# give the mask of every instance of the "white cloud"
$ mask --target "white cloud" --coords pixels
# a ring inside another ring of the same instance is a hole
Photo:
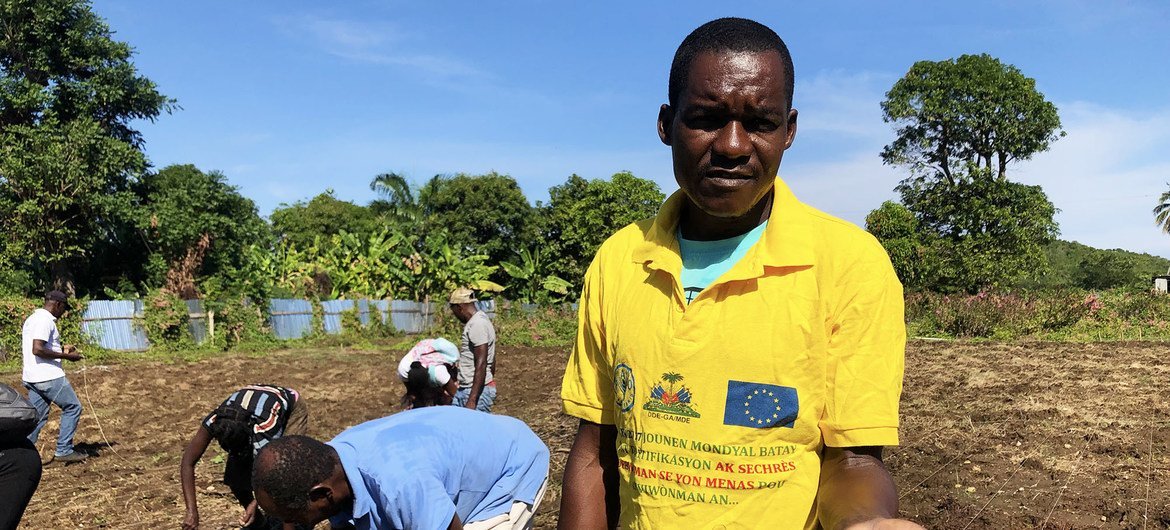
[[[1022,182],[1041,185],[1060,212],[1057,216],[1063,238],[1100,248],[1119,248],[1170,256],[1170,237],[1161,234],[1154,224],[1151,211],[1170,180],[1170,161],[1163,146],[1170,145],[1170,108],[1139,116],[1087,103],[1079,102],[1060,106],[1067,136],[1053,144],[1052,149],[1018,165],[1012,177]]]
[[[363,21],[339,19],[316,15],[305,14],[300,16],[280,17],[275,20],[276,24],[292,35],[306,35],[327,53],[345,59],[359,62],[408,68],[404,70],[432,82],[447,82],[457,78],[489,77],[485,72],[459,59],[428,53],[421,53],[411,49],[411,42],[423,38],[386,21]]]
[[[1023,183],[1040,185],[1060,212],[1056,216],[1063,238],[1099,248],[1117,248],[1170,256],[1170,238],[1154,227],[1151,211],[1170,180],[1170,156],[1164,147],[1170,144],[1170,107],[1138,115],[1085,102],[1058,104],[1067,136],[1054,143],[1049,151],[1009,168],[1009,177]],[[892,127],[881,121],[880,101],[896,77],[880,74],[831,71],[818,73],[805,83],[798,83],[795,105],[802,110],[798,141],[786,156],[782,174],[802,200],[825,211],[861,225],[866,214],[885,200],[898,198],[892,190],[905,172],[882,164],[879,155],[882,146],[893,139]]]

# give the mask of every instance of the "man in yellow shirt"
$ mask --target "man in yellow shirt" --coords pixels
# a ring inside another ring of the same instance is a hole
[[[782,40],[767,27],[745,19],[718,19],[698,28],[681,43],[671,68],[668,99],[659,112],[660,139],[672,148],[675,176],[681,190],[669,198],[655,218],[625,227],[603,244],[585,276],[578,337],[562,383],[564,411],[581,419],[565,470],[560,528],[727,528],[918,529],[919,525],[898,519],[896,487],[881,461],[882,447],[896,444],[905,339],[902,290],[884,251],[874,238],[857,227],[800,203],[777,176],[783,153],[795,139],[797,111],[792,108],[793,76],[791,58]]]

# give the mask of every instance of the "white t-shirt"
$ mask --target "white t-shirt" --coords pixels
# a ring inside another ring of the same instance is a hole
[[[33,354],[33,340],[45,340],[48,349],[59,353],[63,351],[58,330],[56,324],[56,318],[47,309],[39,308],[24,321],[22,332],[23,376],[24,382],[35,383],[42,382],[64,377],[65,373],[61,367],[62,359],[46,359]]]

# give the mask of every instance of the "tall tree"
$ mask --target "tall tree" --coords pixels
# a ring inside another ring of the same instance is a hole
[[[142,137],[130,124],[135,119],[152,119],[173,108],[175,102],[159,93],[154,83],[139,74],[131,62],[132,48],[126,43],[114,40],[107,24],[93,13],[85,0],[0,0],[0,223],[23,228],[6,232],[0,251],[11,261],[35,271],[49,267],[53,286],[73,291],[71,265],[97,245],[127,213],[134,197],[128,188],[132,178],[145,170],[148,164],[141,150]]]
[[[1055,208],[1040,188],[1011,182],[1006,178],[1009,165],[1032,157],[1063,135],[1056,107],[1035,89],[1035,82],[1013,67],[985,54],[965,55],[953,60],[917,62],[888,92],[882,106],[885,121],[895,123],[898,137],[880,153],[885,163],[907,168],[911,174],[896,187],[905,206],[918,219],[919,247],[938,259],[929,271],[921,270],[924,287],[945,291],[977,289],[1014,282],[1023,275],[1045,267],[1044,246],[1056,236]]]
[[[270,242],[271,234],[267,224],[260,217],[253,201],[241,195],[236,187],[229,184],[223,174],[217,171],[204,172],[190,164],[169,166],[156,173],[147,174],[134,186],[138,201],[135,221],[145,243],[147,255],[138,261],[147,263],[147,278],[152,285],[160,285],[168,271],[173,269],[193,249],[198,248],[203,237],[208,237],[208,244],[197,272],[201,276],[213,276],[241,266],[245,248],[252,244],[264,245]]]
[[[535,236],[532,232],[532,207],[514,179],[509,176],[493,172],[476,176],[463,174],[433,179],[423,188],[422,203],[425,219],[424,225],[426,232],[446,231],[450,242],[460,253],[488,255],[488,264],[495,266],[513,257],[517,249],[521,248]],[[498,272],[495,279],[506,280],[502,272]]]
[[[653,181],[639,178],[628,172],[618,172],[608,180],[587,180],[574,174],[564,183],[549,189],[549,203],[543,207],[544,235],[539,239],[547,245],[547,255],[552,258],[548,272],[571,282],[574,292],[579,292],[585,271],[599,246],[617,230],[633,222],[653,216],[666,197]]]
[[[882,104],[883,119],[898,126],[896,140],[882,150],[882,159],[888,164],[909,167],[912,173],[933,177],[939,176],[952,183],[971,167],[984,168],[997,179],[1005,179],[1008,165],[1047,150],[1050,144],[1065,134],[1061,129],[1057,108],[1036,89],[1034,79],[1025,76],[1015,67],[986,54],[981,54],[940,61],[919,61],[891,88]]]
[[[378,194],[379,198],[371,202],[369,207],[375,214],[387,217],[390,221],[400,225],[414,224],[421,221],[422,211],[418,197],[407,179],[399,174],[391,172],[377,175],[371,180],[370,189]]]
[[[1161,194],[1158,200],[1158,204],[1154,207],[1152,212],[1155,217],[1155,224],[1161,229],[1163,233],[1170,234],[1170,191],[1166,191]]]
[[[328,190],[307,202],[299,201],[291,205],[284,205],[274,210],[270,217],[273,230],[276,236],[302,249],[311,245],[318,236],[326,238],[344,231],[365,238],[377,230],[378,223],[374,214],[369,208],[335,198],[332,190]]]

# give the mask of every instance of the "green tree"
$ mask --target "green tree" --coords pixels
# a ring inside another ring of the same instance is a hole
[[[535,235],[532,231],[532,207],[514,179],[509,176],[492,172],[487,174],[475,176],[460,174],[453,177],[439,177],[432,179],[420,194],[425,218],[423,225],[428,234],[441,230],[446,232],[449,242],[457,253],[487,255],[487,262],[494,266],[512,257],[518,248],[524,248]]]
[[[274,233],[280,238],[302,249],[311,245],[317,237],[327,237],[343,232],[347,232],[364,239],[379,229],[379,224],[375,215],[369,208],[335,198],[332,190],[328,190],[307,202],[299,201],[291,205],[286,204],[274,210],[270,217]]]
[[[639,178],[628,172],[618,172],[608,180],[587,180],[574,174],[563,184],[549,188],[549,204],[541,207],[544,212],[543,240],[547,242],[547,254],[552,258],[547,272],[570,281],[574,292],[579,292],[585,271],[600,245],[617,230],[633,222],[652,217],[666,198],[654,181]]]
[[[525,248],[518,253],[519,260],[501,262],[501,266],[512,281],[508,284],[507,293],[517,301],[528,303],[545,303],[562,299],[569,294],[570,282],[548,272],[549,256],[547,251],[538,244],[531,249]]]
[[[422,221],[422,208],[417,195],[412,187],[405,177],[399,174],[391,172],[377,175],[371,180],[370,189],[378,194],[379,198],[371,202],[369,207],[374,214],[383,216],[399,226],[404,226],[416,225]]]
[[[34,272],[49,269],[53,286],[73,291],[72,266],[111,232],[130,210],[133,198],[128,188],[132,178],[146,169],[147,163],[141,149],[142,137],[130,124],[135,120],[152,119],[174,107],[174,101],[160,94],[151,80],[139,75],[131,61],[132,47],[112,38],[112,31],[83,0],[0,0],[0,223],[23,228],[6,232],[0,250],[7,260]]]
[[[898,126],[896,140],[882,150],[882,158],[887,164],[910,167],[912,173],[943,178],[953,184],[958,175],[974,167],[983,168],[996,178],[1005,179],[1008,164],[1030,158],[1037,153],[1046,151],[1051,143],[1063,135],[1057,109],[1036,88],[1034,79],[1026,77],[1017,68],[985,54],[940,61],[918,61],[891,89],[882,103],[883,119]]]
[[[891,201],[885,201],[879,208],[869,213],[866,218],[866,229],[879,240],[889,255],[893,266],[900,280],[907,290],[920,290],[928,287],[933,280],[931,272],[940,266],[938,256],[933,255],[931,246],[920,229],[918,220],[911,211],[901,204]]]
[[[1119,287],[1139,286],[1148,287],[1150,277],[1140,271],[1138,262],[1134,256],[1120,252],[1095,250],[1081,260],[1077,269],[1077,285],[1086,289],[1109,289]]]
[[[1161,194],[1158,200],[1158,204],[1154,208],[1152,212],[1155,217],[1155,224],[1161,229],[1163,233],[1170,234],[1170,191],[1166,191]],[[1166,185],[1170,188],[1170,183]]]
[[[885,163],[907,168],[911,174],[896,187],[905,206],[918,220],[917,248],[925,249],[931,268],[918,277],[923,287],[943,291],[973,291],[986,287],[1007,284],[1046,266],[1044,248],[1056,236],[1055,209],[1039,186],[1027,186],[1007,181],[1008,166],[1048,149],[1050,143],[1063,136],[1056,108],[1036,90],[1034,80],[1023,75],[1018,69],[986,54],[941,61],[919,61],[891,88],[882,104],[884,119],[897,127],[897,138],[880,153]]]
[[[145,175],[134,187],[138,199],[136,224],[146,245],[146,277],[150,286],[161,286],[166,272],[198,244],[205,234],[209,239],[209,247],[203,255],[198,272],[203,276],[216,276],[245,266],[245,248],[252,244],[270,245],[271,232],[259,214],[253,201],[241,195],[237,188],[227,183],[226,177],[218,171],[204,172],[190,164],[169,166],[158,172]]]

